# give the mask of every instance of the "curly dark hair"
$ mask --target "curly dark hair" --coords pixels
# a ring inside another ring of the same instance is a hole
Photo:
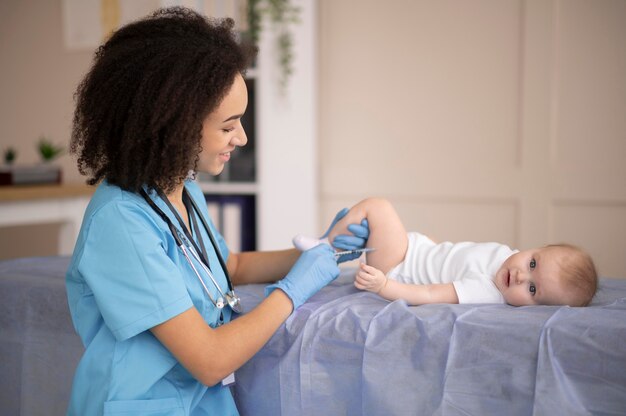
[[[229,18],[217,20],[208,19],[188,9],[176,7],[158,10],[150,16],[120,28],[96,51],[93,65],[79,85],[75,94],[76,103],[70,148],[72,154],[76,155],[79,172],[88,177],[87,184],[94,185],[103,179],[126,190],[137,192],[144,184],[153,189],[158,187],[167,192],[173,190],[197,164],[201,145],[202,123],[206,116],[217,108],[232,85],[237,74],[244,74],[256,53],[256,47],[238,43],[233,29],[234,21]]]

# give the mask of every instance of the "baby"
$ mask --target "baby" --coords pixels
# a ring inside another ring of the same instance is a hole
[[[507,303],[514,306],[537,305],[558,305],[585,306],[589,304],[597,289],[597,272],[591,257],[579,248],[568,244],[551,245],[522,251],[512,250],[508,246],[496,243],[450,242],[436,243],[420,233],[407,233],[396,211],[386,199],[370,198],[357,203],[331,230],[327,240],[312,240],[299,236],[293,239],[298,249],[307,249],[317,244],[330,241],[335,244],[345,237],[347,225],[367,218],[371,232],[366,246],[376,249],[366,254],[367,264],[361,264],[355,279],[355,286],[359,289],[376,293],[388,300],[402,299],[412,305],[435,303]]]

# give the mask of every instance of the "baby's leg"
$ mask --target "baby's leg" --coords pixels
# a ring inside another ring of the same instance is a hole
[[[350,224],[357,224],[367,217],[370,233],[366,246],[377,250],[366,254],[368,264],[386,273],[404,260],[408,245],[407,233],[397,213],[389,201],[379,198],[370,198],[362,201],[351,208],[347,215],[338,221],[329,234],[328,238],[331,243],[338,234],[350,234],[346,227]]]

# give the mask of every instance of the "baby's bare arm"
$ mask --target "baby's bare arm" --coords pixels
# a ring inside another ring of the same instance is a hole
[[[407,233],[397,213],[389,201],[379,198],[370,198],[360,202],[351,208],[349,212],[332,229],[328,237],[331,244],[337,234],[348,234],[347,225],[360,223],[364,218],[368,220],[370,232],[366,247],[377,249],[367,254],[367,263],[386,273],[404,260],[408,244]]]
[[[451,304],[456,304],[459,302],[453,283],[424,285],[416,284],[408,284],[389,279],[379,270],[371,266],[361,264],[355,279],[355,285],[358,289],[365,290],[375,293],[388,300],[392,301],[401,299],[406,301],[410,305],[417,305],[438,303]]]
[[[383,288],[387,281],[387,277],[380,270],[368,265],[361,263],[358,271],[355,277],[355,285],[358,289],[363,290],[369,291],[375,293],[379,293]]]
[[[458,297],[452,283],[440,284],[429,284],[425,285],[417,284],[407,284],[388,279],[388,282],[380,293],[382,297],[388,298],[404,299],[410,305],[416,305],[440,303],[445,304],[459,304]]]

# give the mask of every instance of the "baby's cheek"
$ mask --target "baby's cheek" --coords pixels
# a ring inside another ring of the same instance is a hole
[[[512,290],[507,291],[507,295],[509,295],[504,299],[510,304],[516,306],[520,306],[527,305],[528,303],[528,298],[521,290],[517,290],[518,289],[522,289],[521,287],[517,287],[516,290]]]

